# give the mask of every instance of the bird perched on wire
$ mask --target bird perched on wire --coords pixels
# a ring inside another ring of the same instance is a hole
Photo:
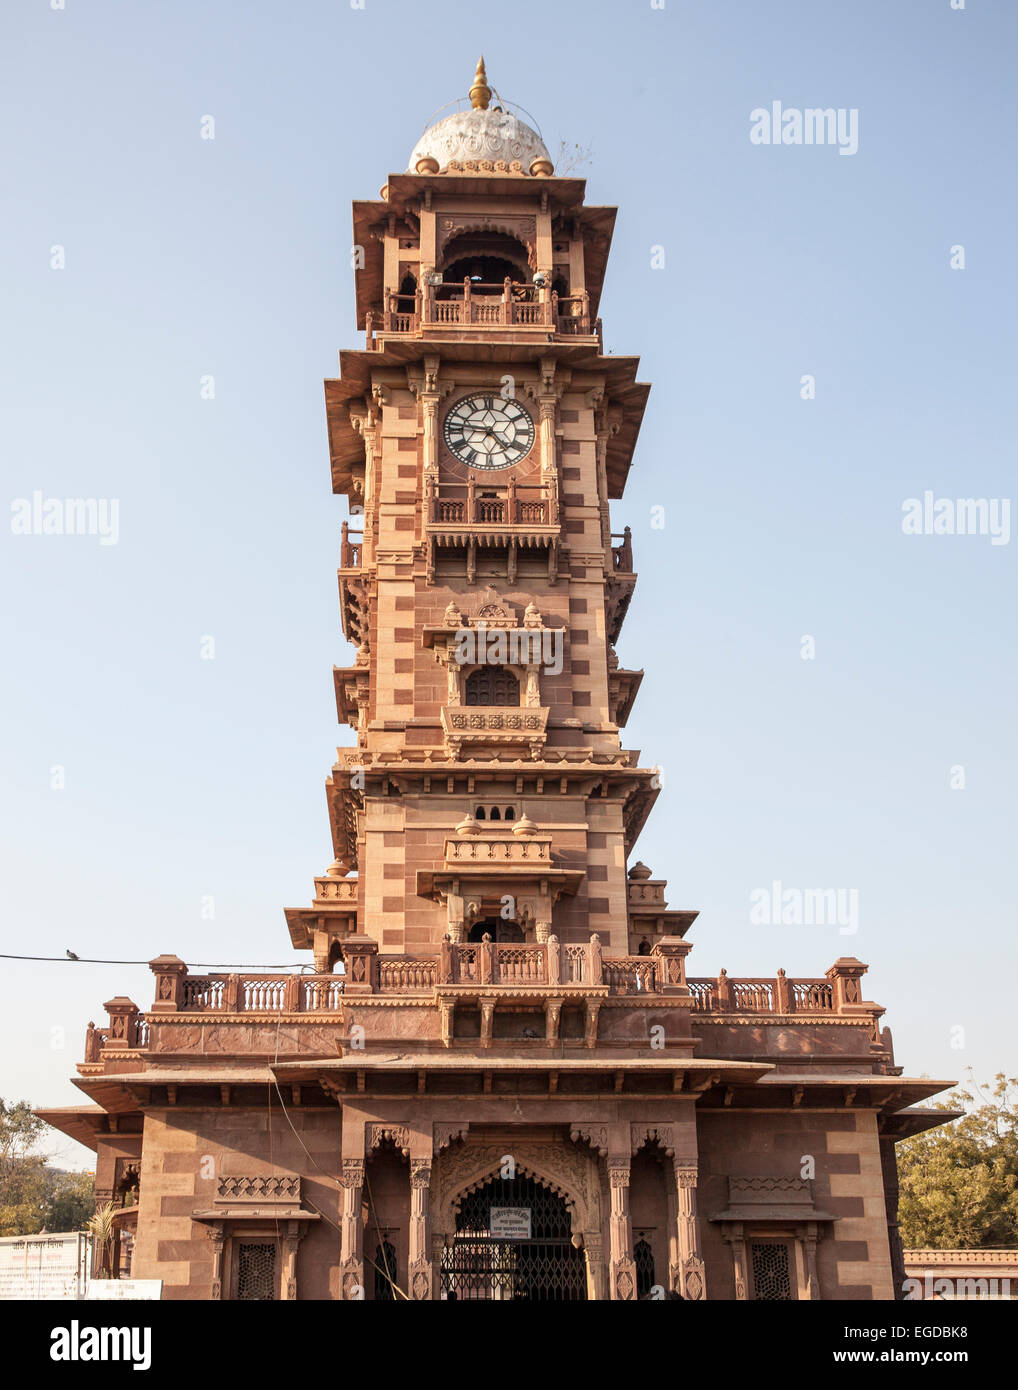
[[[67,949],[65,953],[67,958],[73,961],[79,961],[79,956],[71,950]]]

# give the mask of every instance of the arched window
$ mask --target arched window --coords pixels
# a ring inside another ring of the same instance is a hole
[[[518,678],[509,671],[499,666],[484,666],[476,669],[467,678],[465,684],[465,704],[469,706],[520,706],[520,690]]]
[[[512,806],[505,808],[504,816],[504,820],[511,821],[515,819],[515,812]]]
[[[641,956],[648,956],[651,952],[651,945],[648,939],[645,937],[640,941],[637,954]]]
[[[485,820],[486,816],[485,808],[483,806],[479,806],[476,810],[475,819],[479,821]]]
[[[638,1300],[648,1298],[655,1283],[655,1273],[653,1251],[647,1239],[640,1239],[634,1246],[633,1251],[636,1270],[637,1288],[637,1294]]]
[[[477,229],[452,238],[445,248],[440,267],[444,285],[462,287],[464,279],[468,279],[479,288],[478,292],[484,294],[501,294],[505,278],[517,284],[527,284],[531,279],[526,246],[509,234]]]
[[[497,806],[491,808],[489,816],[489,821],[499,821],[501,817],[499,808]]]
[[[375,1250],[374,1297],[375,1301],[395,1301],[394,1287],[397,1276],[396,1248],[384,1238]]]

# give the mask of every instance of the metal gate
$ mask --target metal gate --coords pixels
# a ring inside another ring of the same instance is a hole
[[[569,1211],[563,1199],[532,1178],[520,1176],[513,1179],[494,1179],[463,1199],[457,1219],[457,1230],[452,1245],[442,1251],[441,1285],[445,1298],[459,1300],[534,1301],[582,1301],[586,1299],[585,1263],[582,1251],[572,1247]],[[529,1213],[529,1236],[507,1239],[492,1233],[492,1208],[524,1228]]]

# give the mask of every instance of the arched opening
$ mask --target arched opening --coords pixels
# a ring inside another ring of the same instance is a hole
[[[489,821],[501,821],[501,815],[500,810],[497,806],[491,808],[489,816]]]
[[[395,305],[396,313],[411,314],[415,312],[416,307],[417,277],[411,273],[407,273],[401,279]]]
[[[471,280],[472,293],[495,295],[503,292],[505,279],[517,284],[529,284],[530,278],[527,248],[514,237],[506,233],[476,230],[463,233],[451,239],[444,250],[441,267],[443,283],[437,290],[437,298],[444,298],[457,289],[461,290],[465,279]]]
[[[505,808],[504,816],[504,820],[509,821],[513,821],[515,818],[515,812],[512,806]]]
[[[669,1264],[669,1209],[668,1186],[674,1178],[671,1160],[656,1141],[645,1144],[632,1158],[630,1176],[630,1205],[634,1243],[638,1298],[649,1297],[651,1289],[657,1284],[667,1291]]]
[[[461,1199],[452,1243],[443,1250],[440,1277],[445,1297],[471,1301],[586,1301],[586,1276],[583,1252],[572,1245],[571,1218],[565,1199],[537,1178],[520,1174],[510,1179],[494,1178]]]
[[[338,941],[333,941],[330,947],[328,959],[328,973],[333,974],[345,974],[345,966],[343,959],[342,947]]]
[[[396,1301],[395,1287],[397,1282],[397,1259],[395,1247],[387,1239],[383,1239],[376,1247],[374,1263],[374,1301]]]
[[[499,917],[488,917],[477,922],[471,927],[468,938],[469,942],[480,942],[487,933],[494,943],[521,943],[525,940],[522,928],[515,921],[503,919]]]
[[[646,956],[650,955],[652,947],[648,938],[645,937],[640,940],[637,953],[641,956]]]
[[[408,1160],[387,1136],[367,1152],[362,1213],[363,1222],[364,1294],[369,1300],[402,1301],[405,1297],[409,1250],[408,1245],[407,1208],[410,1179]]]
[[[469,706],[518,706],[520,702],[520,688],[518,679],[513,673],[500,666],[484,666],[476,668],[465,680],[465,704]]]
[[[484,807],[482,805],[476,809],[475,820],[482,821],[486,819],[486,812]]]
[[[641,1238],[634,1245],[634,1260],[636,1271],[637,1299],[648,1299],[655,1284],[655,1269],[653,1249],[647,1239]]]

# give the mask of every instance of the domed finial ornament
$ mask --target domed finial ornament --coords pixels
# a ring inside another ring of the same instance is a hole
[[[473,109],[487,109],[492,95],[491,90],[487,83],[483,54],[478,61],[473,82],[468,95]]]
[[[515,824],[512,831],[513,835],[518,837],[535,835],[539,830],[539,827],[525,812]]]
[[[454,832],[458,836],[478,835],[482,829],[473,814],[468,811],[457,825]]]

